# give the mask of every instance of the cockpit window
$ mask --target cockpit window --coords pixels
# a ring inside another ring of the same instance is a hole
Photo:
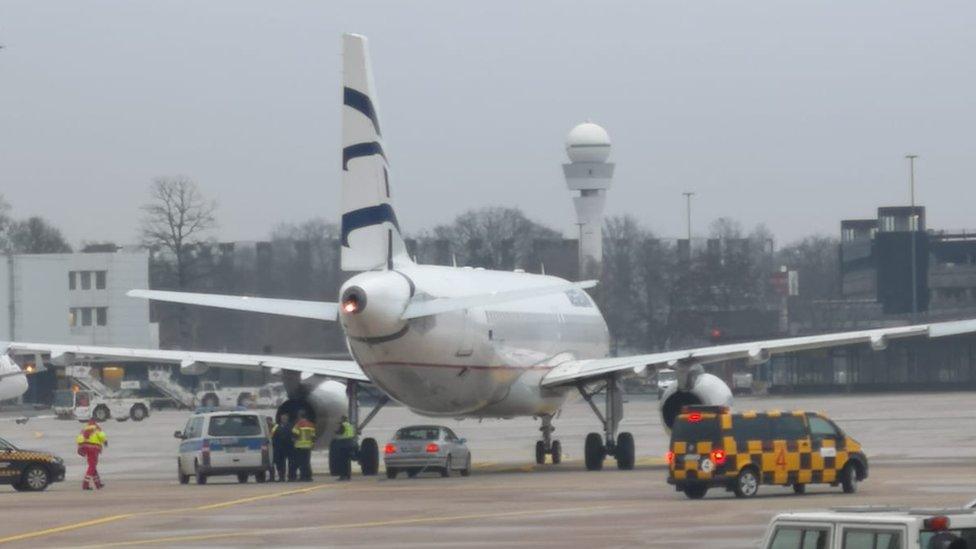
[[[574,288],[565,292],[571,304],[578,307],[593,307],[593,303],[587,294],[582,290]]]

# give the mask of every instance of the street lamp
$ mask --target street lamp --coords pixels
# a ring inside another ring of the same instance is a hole
[[[689,251],[691,246],[692,232],[691,209],[691,198],[697,193],[693,192],[687,191],[682,193],[686,200],[686,208],[687,230],[687,235]]]
[[[911,210],[909,220],[911,259],[912,308],[913,322],[918,312],[917,289],[916,241],[918,226],[918,220],[915,209],[915,159],[919,156],[915,154],[906,154],[905,157],[909,160],[910,170],[910,192]]]

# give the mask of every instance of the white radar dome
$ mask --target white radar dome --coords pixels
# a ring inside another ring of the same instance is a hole
[[[566,140],[566,148],[569,159],[573,162],[606,162],[610,155],[611,143],[608,133],[604,128],[594,123],[588,122],[577,125],[569,133]]]

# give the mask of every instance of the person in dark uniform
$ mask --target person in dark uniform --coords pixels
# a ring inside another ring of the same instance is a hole
[[[284,482],[286,479],[286,470],[288,473],[288,480],[295,480],[296,472],[294,457],[294,447],[292,435],[292,426],[290,420],[290,416],[286,413],[282,413],[272,431],[272,441],[274,460],[274,465],[277,476],[277,482]]]
[[[339,469],[339,480],[351,480],[351,463],[356,450],[356,430],[354,425],[349,421],[347,416],[342,416],[339,427],[335,433],[335,438],[337,442],[336,447],[340,454]]]

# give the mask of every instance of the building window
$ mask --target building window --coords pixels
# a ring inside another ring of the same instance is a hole
[[[895,230],[895,216],[882,216],[880,220],[881,222],[881,231],[886,232],[891,232]]]
[[[855,240],[855,230],[851,228],[845,228],[842,232],[842,240],[846,242],[850,242]]]
[[[96,324],[99,326],[107,326],[107,307],[96,307]]]
[[[81,290],[90,290],[92,287],[92,271],[81,271]]]
[[[92,308],[82,308],[81,310],[82,326],[92,326]]]
[[[69,271],[68,276],[68,280],[69,290],[75,290],[76,288],[76,272],[74,271]]]
[[[69,314],[68,318],[70,327],[74,327],[77,326],[78,318],[78,309],[74,308],[69,308]]]
[[[106,288],[106,284],[107,272],[105,271],[95,271],[95,283],[96,289],[103,290]]]

